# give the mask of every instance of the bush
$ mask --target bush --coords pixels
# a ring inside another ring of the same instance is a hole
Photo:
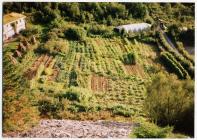
[[[64,93],[62,96],[62,97],[72,101],[80,101],[80,94],[79,93],[72,90],[68,90],[65,95]]]
[[[43,45],[40,49],[43,51],[47,52],[51,54],[58,54],[60,52],[65,54],[67,53],[69,49],[68,42],[60,39],[56,40],[50,40],[45,43],[44,46]]]
[[[74,86],[78,86],[77,78],[78,76],[77,77],[77,73],[73,68],[71,72],[70,71],[69,80],[69,87]]]
[[[52,103],[47,100],[41,100],[39,101],[38,102],[38,110],[40,111],[40,115],[47,115],[48,113],[49,111],[50,113],[51,104]]]
[[[122,116],[127,117],[131,117],[129,116],[133,115],[134,112],[127,107],[123,105],[117,105],[113,106],[110,110],[112,110],[112,112],[113,114]]]
[[[29,37],[36,34],[40,34],[41,32],[38,28],[34,27],[31,27],[33,28],[21,30],[20,32],[23,36],[28,37]]]
[[[180,40],[182,40],[182,41],[187,43],[188,45],[195,46],[194,43],[195,45],[195,32],[194,28],[190,29],[189,29],[186,31],[181,32],[179,36]]]
[[[129,64],[134,65],[138,62],[135,61],[137,61],[137,57],[136,53],[127,53],[129,54],[124,54],[123,57],[123,63],[125,64]]]
[[[147,122],[144,122],[140,124],[141,125],[135,128],[134,129],[132,134],[131,137],[140,138],[165,138],[171,133],[173,129],[172,127],[168,127],[162,128],[157,126],[156,124]]]
[[[54,118],[59,118],[58,114],[60,110],[63,110],[64,108],[63,104],[60,102],[55,102],[55,101],[53,102],[47,99],[42,99],[44,100],[39,100],[38,103],[38,109],[40,113],[41,117],[42,115],[47,116],[52,116]]]
[[[152,81],[152,83],[147,86],[147,97],[146,97],[144,106],[147,114],[151,119],[153,121],[160,125],[164,126],[169,125],[173,125],[175,129],[192,135],[194,132],[193,125],[194,127],[194,103],[194,82],[191,80],[186,80],[182,81],[178,80],[176,76],[170,75],[165,75],[162,73],[160,73],[154,77]],[[190,118],[189,121],[185,122],[185,118]]]
[[[87,34],[85,30],[82,28],[73,27],[73,28],[66,29],[64,33],[65,37],[68,39],[73,40],[84,41]]]
[[[151,24],[155,23],[153,22],[155,21],[151,18],[153,17],[148,16],[147,18],[146,16],[145,22]]]
[[[46,38],[48,40],[57,40],[58,38],[58,37],[57,33],[51,31],[47,33]]]
[[[77,113],[75,112],[88,112],[89,108],[89,106],[83,104],[77,103],[73,103],[68,109],[69,111]]]
[[[88,34],[99,35],[106,36],[104,35],[111,34],[112,33],[112,29],[111,31],[110,29],[105,27],[105,26],[96,25],[92,25],[88,30]]]
[[[86,103],[84,104],[91,102],[89,101],[93,101],[94,99],[93,93],[87,89],[76,87],[71,87],[64,92],[66,93],[60,93],[58,96],[58,97],[63,98],[65,98],[72,101],[76,101],[82,103]]]

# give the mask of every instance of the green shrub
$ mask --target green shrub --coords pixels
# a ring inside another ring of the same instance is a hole
[[[175,130],[178,130],[185,133],[192,135],[194,134],[194,82],[191,80],[178,80],[176,76],[174,75],[169,75],[161,73],[158,73],[153,79],[151,83],[147,85],[147,95],[144,104],[145,109],[144,110],[149,118],[153,121],[160,125],[165,126],[167,125],[174,126]]]
[[[90,33],[96,35],[102,35],[108,32],[104,27],[105,26],[93,25],[88,29],[88,33]]]
[[[131,137],[138,138],[164,138],[168,137],[168,135],[172,132],[173,128],[172,127],[168,127],[162,128],[157,126],[156,124],[147,122],[144,122],[140,124],[140,126],[134,128],[133,133],[132,132]]]
[[[75,102],[76,103],[72,103],[68,108],[69,111],[77,113],[78,112],[94,112],[102,110],[100,109],[102,108],[98,105],[96,105],[93,103],[92,102],[87,104]]]
[[[62,98],[67,98],[68,100],[75,101],[82,103],[86,103],[84,104],[91,102],[89,101],[93,101],[94,99],[93,93],[87,89],[83,88],[75,87],[71,87],[69,88],[64,92],[66,93],[61,93],[57,96],[59,97]]]
[[[113,106],[110,110],[112,110],[112,113],[116,115],[122,115],[120,116],[131,117],[129,116],[133,115],[134,112],[130,109],[127,107],[123,105],[117,105]]]
[[[52,105],[50,101],[46,100],[41,100],[39,101],[38,102],[38,109],[40,113],[40,115],[46,115],[50,112],[51,106]]]
[[[75,101],[80,101],[80,93],[77,92],[72,90],[68,90],[65,95],[64,93],[62,96],[63,98],[67,98],[68,100]]]
[[[40,113],[40,115],[44,115],[46,116],[48,115],[54,117],[52,118],[56,118],[60,117],[58,115],[59,111],[64,109],[64,107],[62,103],[60,102],[53,101],[52,103],[52,101],[47,99],[42,99],[44,100],[39,100],[38,103],[38,109]]]
[[[85,30],[83,28],[71,27],[73,28],[66,29],[64,33],[65,37],[68,39],[73,40],[84,41],[87,34]]]
[[[73,103],[68,109],[69,111],[74,112],[88,112],[89,108],[89,107],[90,106],[79,103]]]
[[[69,45],[67,41],[60,39],[56,40],[49,40],[40,48],[43,52],[47,52],[51,54],[55,54],[62,53],[66,54],[67,53],[69,49]]]
[[[20,32],[23,36],[28,37],[32,36],[33,35],[39,34],[42,32],[38,29],[40,28],[33,27],[29,29],[26,29],[20,31]]]
[[[124,64],[128,64],[135,65],[137,62],[137,57],[136,53],[127,53],[129,54],[124,54],[123,57],[123,62]]]
[[[55,32],[52,31],[48,32],[46,36],[47,40],[53,40],[51,39],[57,40],[58,38],[58,36],[56,32]]]
[[[73,68],[71,72],[70,71],[69,80],[69,87],[74,86],[78,86],[77,77],[78,79],[77,73]]]

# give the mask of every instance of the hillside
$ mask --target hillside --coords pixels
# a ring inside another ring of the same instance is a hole
[[[26,29],[21,32],[10,40],[6,40],[3,45],[3,126],[4,136],[21,133],[19,137],[23,137],[23,132],[27,131],[34,135],[30,137],[45,137],[45,135],[36,135],[37,131],[36,125],[41,129],[38,122],[47,119],[59,121],[74,120],[69,125],[71,126],[84,121],[95,123],[99,120],[106,120],[112,123],[136,123],[140,124],[136,129],[147,125],[146,124],[159,134],[152,134],[144,137],[168,137],[172,136],[172,132],[178,132],[187,135],[193,136],[193,130],[194,120],[192,119],[194,108],[194,55],[187,52],[184,37],[187,35],[191,36],[190,41],[190,45],[194,47],[192,40],[192,34],[194,30],[194,14],[192,10],[195,4],[161,4],[105,3],[44,3],[4,3],[4,14],[12,12],[23,13],[26,17]],[[126,32],[124,29],[119,32],[114,31],[115,26],[147,22],[152,26],[149,29],[138,32]],[[128,136],[131,128],[128,125],[127,132],[124,136]],[[172,16],[167,17],[161,13],[161,10]],[[191,118],[187,125],[184,120],[191,116]],[[188,31],[182,31],[181,28],[187,26]],[[116,133],[109,128],[105,128],[110,133]],[[175,14],[183,14],[183,11],[188,11],[181,17]],[[134,130],[135,136],[140,137],[136,131]],[[164,23],[167,29],[161,28]],[[169,125],[174,127],[174,131],[172,127],[166,127]],[[100,130],[105,127],[99,126]],[[25,133],[24,137],[30,135]],[[120,137],[115,135],[111,137]],[[161,19],[166,21],[161,22]]]

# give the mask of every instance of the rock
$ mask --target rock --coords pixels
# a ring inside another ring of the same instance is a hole
[[[121,123],[117,122],[109,121],[108,122],[100,120],[95,122],[93,121],[85,121],[65,120],[41,120],[38,126],[37,126],[33,128],[27,132],[20,133],[17,137],[23,137],[42,138],[42,137],[49,138],[127,138],[130,132],[131,132],[132,124],[130,123]],[[16,137],[16,132],[15,135],[11,134],[3,134],[3,136],[8,137]]]

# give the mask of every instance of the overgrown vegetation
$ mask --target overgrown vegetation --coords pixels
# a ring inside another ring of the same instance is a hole
[[[171,75],[168,77],[161,73],[160,73],[153,79],[152,84],[148,85],[147,92],[147,96],[145,102],[145,107],[147,111],[148,115],[154,122],[162,126],[170,125],[175,127],[174,128],[177,130],[182,131],[185,133],[192,135],[194,134],[194,119],[192,119],[194,116],[194,83],[190,80],[183,81],[179,81],[176,77],[176,76]],[[190,115],[190,119],[186,122],[187,119]]]

